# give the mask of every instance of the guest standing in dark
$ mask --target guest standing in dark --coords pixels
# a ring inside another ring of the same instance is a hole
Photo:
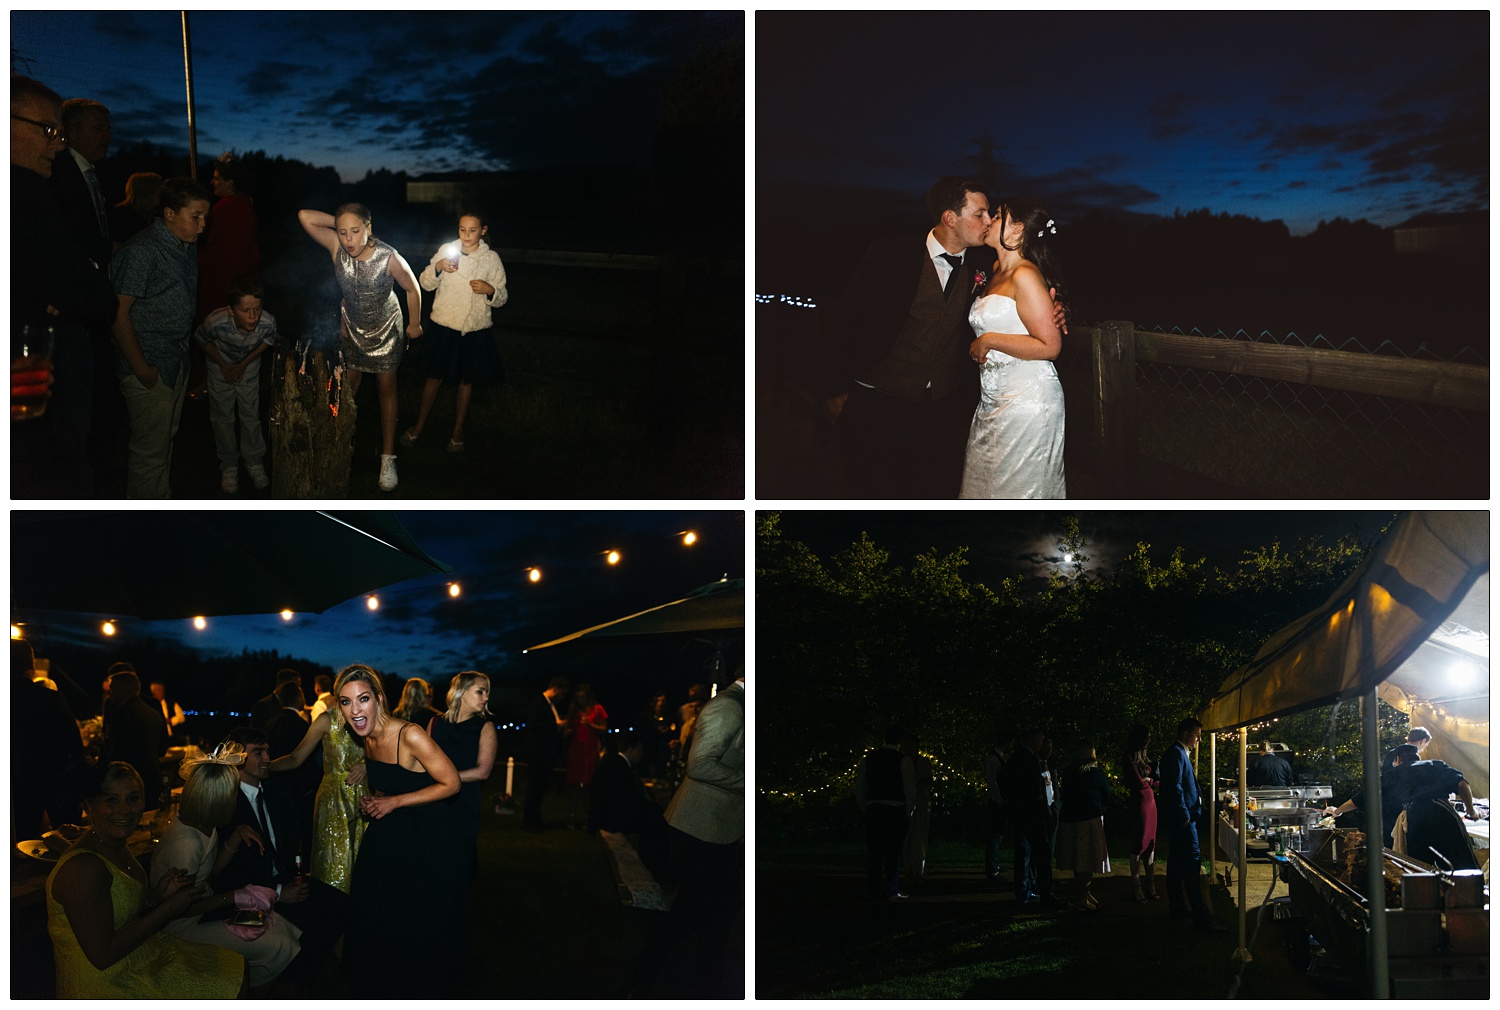
[[[166,752],[167,742],[166,724],[161,715],[140,698],[141,686],[138,675],[133,672],[116,672],[108,679],[109,690],[103,724],[105,738],[100,760],[102,765],[114,761],[125,762],[137,769],[142,779],[144,809],[149,811],[159,807],[162,783],[159,759]]]
[[[1158,811],[1168,830],[1169,850],[1166,878],[1170,914],[1175,918],[1192,917],[1195,929],[1201,932],[1223,932],[1224,928],[1214,921],[1205,899],[1200,874],[1200,851],[1197,825],[1202,808],[1191,752],[1201,738],[1202,726],[1198,720],[1189,717],[1178,725],[1176,742],[1161,756],[1160,767],[1162,789]]]
[[[1149,729],[1140,723],[1130,728],[1126,743],[1126,752],[1121,760],[1122,778],[1129,795],[1126,806],[1129,831],[1131,877],[1136,901],[1143,902],[1158,898],[1154,886],[1154,865],[1157,835],[1157,805],[1153,788],[1161,783],[1155,768],[1147,755],[1150,736]]]
[[[1294,784],[1294,778],[1291,766],[1285,759],[1273,752],[1269,741],[1262,741],[1259,755],[1247,767],[1247,783],[1250,788],[1288,788]]]
[[[52,828],[77,820],[80,798],[75,781],[82,783],[81,775],[86,769],[78,726],[61,694],[34,680],[34,654],[31,644],[21,639],[11,639],[12,689],[10,697],[12,770],[11,777],[12,810],[19,839],[41,838],[44,812]]]
[[[43,416],[11,425],[12,498],[85,498],[94,495],[87,450],[92,421],[94,362],[88,328],[108,326],[115,314],[116,298],[107,273],[84,252],[81,236],[69,228],[48,185],[58,155],[66,156],[60,97],[44,84],[19,75],[11,76],[11,328],[18,336],[26,326],[39,335],[54,329],[51,355],[53,383]]]
[[[150,224],[156,216],[157,202],[163,179],[157,172],[138,172],[130,175],[126,182],[124,199],[109,211],[110,236],[115,250]]]
[[[1045,734],[1041,729],[1031,729],[1020,736],[1006,766],[1003,787],[1010,818],[1014,851],[1015,894],[1019,903],[1041,902],[1049,908],[1060,904],[1052,892],[1051,837],[1051,815],[1040,756]]]
[[[127,498],[170,498],[171,455],[188,379],[188,351],[195,307],[198,270],[196,242],[203,229],[209,206],[208,194],[192,179],[176,178],[162,184],[159,219],[120,248],[111,273],[119,300],[113,331],[117,347],[116,373],[130,419]]]
[[[985,756],[984,765],[987,790],[985,871],[987,880],[996,881],[1000,878],[999,853],[1002,838],[1007,827],[1008,812],[1006,808],[1002,787],[1004,772],[1008,756],[1014,745],[1014,732],[1002,731],[998,736],[995,744]]]
[[[543,799],[551,780],[553,769],[562,740],[562,731],[567,725],[566,719],[558,711],[556,705],[558,698],[566,696],[570,686],[568,679],[555,676],[544,691],[530,702],[526,710],[525,724],[528,764],[527,787],[523,818],[523,827],[535,830],[541,829],[543,825],[541,814]]]
[[[864,814],[868,855],[868,896],[875,901],[894,900],[908,897],[899,888],[900,858],[910,816],[916,804],[916,785],[913,764],[899,749],[904,734],[898,725],[886,730],[884,746],[867,754],[859,766],[856,782],[856,800]]]
[[[1064,774],[1057,844],[1057,868],[1071,870],[1077,887],[1077,905],[1087,911],[1098,911],[1101,906],[1091,890],[1093,876],[1111,872],[1103,820],[1112,789],[1109,779],[1099,765],[1093,743],[1079,744],[1075,762]]]
[[[473,670],[460,672],[452,679],[447,696],[447,710],[430,723],[430,735],[459,771],[460,791],[449,803],[455,807],[454,823],[467,837],[466,851],[473,853],[472,870],[478,873],[477,836],[480,824],[483,785],[490,777],[498,752],[498,735],[489,716],[490,679],[484,674]]]

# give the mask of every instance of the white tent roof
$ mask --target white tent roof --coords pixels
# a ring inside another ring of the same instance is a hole
[[[1222,731],[1357,696],[1379,685],[1382,698],[1431,731],[1434,739],[1425,756],[1442,757],[1465,772],[1477,795],[1488,795],[1488,512],[1413,512],[1402,515],[1366,559],[1325,604],[1273,634],[1251,662],[1233,673],[1212,697],[1199,717],[1208,731]]]

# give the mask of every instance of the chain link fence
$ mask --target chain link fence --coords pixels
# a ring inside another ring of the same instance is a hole
[[[1488,497],[1489,411],[1431,404],[1136,359],[1139,452],[1179,468],[1246,491],[1256,497],[1326,499],[1411,497],[1472,499]],[[1353,338],[1336,345],[1322,336],[1214,331],[1137,324],[1136,328],[1153,332],[1487,366],[1487,350],[1465,346],[1445,358],[1433,353],[1425,343],[1406,353],[1388,340],[1371,349]]]

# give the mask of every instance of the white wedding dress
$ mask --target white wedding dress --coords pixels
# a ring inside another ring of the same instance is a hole
[[[966,499],[1065,499],[1064,454],[1064,395],[1052,360],[1022,360],[992,349],[981,366],[981,395],[971,425],[960,497]],[[968,317],[976,336],[986,332],[1027,333],[1011,297],[992,293],[975,300]]]

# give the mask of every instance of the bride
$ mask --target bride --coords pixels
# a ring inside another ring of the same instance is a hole
[[[1061,350],[1061,336],[1048,286],[1059,283],[1053,255],[1048,246],[1057,230],[1044,205],[1033,197],[1004,203],[987,233],[985,243],[995,249],[997,260],[992,280],[970,309],[969,321],[976,335],[969,356],[981,366],[981,396],[970,427],[960,498],[1065,498],[1064,457],[1064,396],[1053,362]]]

